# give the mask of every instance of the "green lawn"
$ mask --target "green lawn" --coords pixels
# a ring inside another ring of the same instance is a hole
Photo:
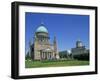
[[[64,66],[76,66],[89,65],[89,61],[85,61],[71,60],[59,60],[53,61],[55,60],[51,61],[38,61],[26,60],[25,62],[25,66],[26,68],[30,68],[43,67],[51,67]]]

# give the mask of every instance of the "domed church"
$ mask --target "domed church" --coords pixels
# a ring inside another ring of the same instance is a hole
[[[57,46],[56,37],[54,37],[54,40],[52,44],[50,42],[50,37],[48,31],[43,23],[41,23],[39,27],[37,29],[34,36],[34,43],[30,45],[30,54],[32,59],[35,60],[46,60],[59,59],[59,54],[58,53]]]

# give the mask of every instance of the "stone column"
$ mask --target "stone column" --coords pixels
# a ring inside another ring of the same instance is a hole
[[[43,57],[45,61],[45,52],[43,52]]]
[[[46,53],[44,51],[44,56],[46,60]]]
[[[48,61],[48,56],[49,52],[47,52],[47,59]]]
[[[44,59],[44,52],[42,52],[42,59]]]
[[[48,52],[48,59],[50,59],[50,52]]]
[[[50,60],[51,58],[51,51],[50,53]]]
[[[43,51],[41,54],[41,60],[43,60]]]
[[[42,60],[42,50],[40,50],[40,60]]]

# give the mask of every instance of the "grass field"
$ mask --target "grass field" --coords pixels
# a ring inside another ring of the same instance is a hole
[[[25,66],[26,68],[30,68],[43,67],[51,67],[64,66],[76,66],[89,65],[89,61],[85,61],[71,60],[59,60],[53,61],[55,60],[51,61],[38,61],[26,60],[25,62]]]

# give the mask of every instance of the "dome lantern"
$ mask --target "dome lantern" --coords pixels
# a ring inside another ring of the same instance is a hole
[[[83,47],[82,41],[78,40],[77,42],[76,40],[76,47],[81,48],[79,47]]]

